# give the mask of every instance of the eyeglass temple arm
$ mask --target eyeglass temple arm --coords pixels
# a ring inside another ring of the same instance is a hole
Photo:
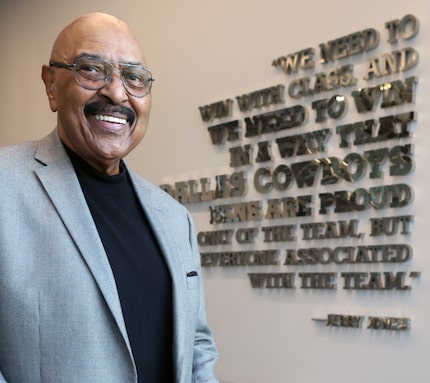
[[[63,63],[52,61],[50,63],[49,61],[49,66],[54,67],[69,69],[73,68],[76,65],[74,64]]]

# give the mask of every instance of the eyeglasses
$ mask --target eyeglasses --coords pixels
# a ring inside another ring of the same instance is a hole
[[[120,75],[120,80],[127,92],[131,95],[138,98],[142,98],[149,94],[154,80],[151,73],[148,69],[141,65],[121,63],[113,63],[97,57],[86,56],[82,56],[75,59],[73,64],[52,61],[48,64],[53,67],[68,69],[73,70],[75,80],[80,87],[89,90],[98,90],[106,86],[111,81],[115,70],[119,71]],[[114,68],[114,64],[119,65],[119,70]]]

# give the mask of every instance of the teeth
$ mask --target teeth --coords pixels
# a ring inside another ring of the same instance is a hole
[[[96,115],[95,118],[100,121],[105,121],[114,123],[125,124],[127,123],[127,120],[125,119],[112,116],[104,115]]]

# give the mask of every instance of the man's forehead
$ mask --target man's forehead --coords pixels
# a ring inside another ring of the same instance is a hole
[[[92,14],[80,18],[74,21],[61,32],[54,44],[52,52],[54,57],[62,56],[60,57],[71,59],[83,53],[88,53],[109,60],[113,59],[128,62],[145,62],[144,54],[139,42],[126,24],[112,16],[103,14]]]

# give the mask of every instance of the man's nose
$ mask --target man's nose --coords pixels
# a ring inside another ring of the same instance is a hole
[[[108,98],[115,104],[120,104],[128,100],[128,94],[123,84],[121,77],[120,70],[118,69],[114,69],[110,80],[104,87],[99,90],[100,94]]]

